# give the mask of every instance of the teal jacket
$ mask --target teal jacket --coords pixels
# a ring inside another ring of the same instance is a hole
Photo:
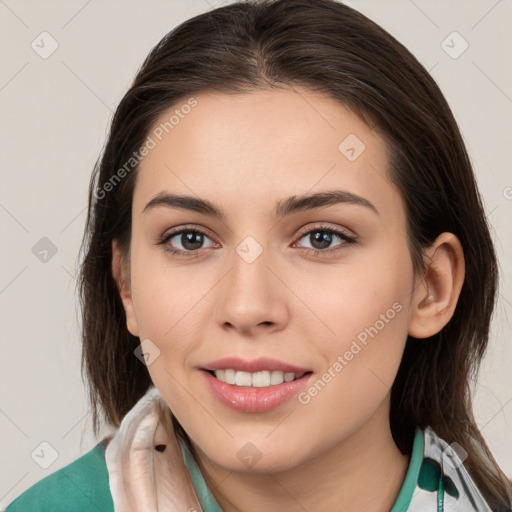
[[[467,473],[456,451],[436,435],[432,428],[428,427],[424,430],[416,429],[410,463],[402,486],[391,512],[439,512],[443,511],[458,512],[486,512],[491,510]],[[115,512],[109,486],[109,477],[105,459],[106,440],[103,440],[92,449],[74,461],[37,482],[13,501],[7,508],[5,512]],[[197,465],[186,446],[181,444],[184,461],[204,512],[223,512],[216,500],[209,491]]]

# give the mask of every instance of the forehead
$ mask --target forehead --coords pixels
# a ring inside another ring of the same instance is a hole
[[[149,134],[155,144],[140,163],[134,201],[140,211],[151,197],[164,190],[195,195],[226,204],[238,204],[250,198],[251,204],[269,204],[272,197],[276,200],[286,196],[324,189],[343,188],[358,194],[372,197],[374,202],[383,206],[396,200],[397,192],[389,181],[387,167],[388,160],[386,147],[381,137],[348,108],[334,99],[308,90],[295,88],[232,94],[207,93],[184,99],[165,111],[153,125]]]

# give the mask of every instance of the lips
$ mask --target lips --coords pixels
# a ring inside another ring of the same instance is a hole
[[[263,357],[250,361],[242,359],[238,357],[229,357],[213,361],[210,362],[203,366],[202,369],[212,371],[222,369],[233,369],[236,371],[242,371],[252,373],[263,371],[281,371],[285,373],[291,373],[300,374],[313,371],[309,368],[307,368],[293,365],[289,363],[274,359]]]
[[[266,387],[240,387],[223,382],[211,374],[209,370],[202,370],[200,373],[206,387],[211,392],[213,397],[226,407],[244,413],[264,413],[278,408],[289,401],[306,387],[313,377],[311,372],[304,374],[303,376],[292,381]]]
[[[209,362],[200,368],[203,381],[214,397],[227,407],[246,413],[262,413],[275,409],[284,404],[305,387],[312,377],[313,373],[311,369],[275,359],[264,357],[252,360],[245,360],[238,357],[228,357]],[[230,384],[217,379],[214,374],[216,370],[235,370],[235,372],[246,372],[252,374],[259,372],[282,372],[286,374],[294,374],[299,377],[290,382],[260,387],[249,387]]]

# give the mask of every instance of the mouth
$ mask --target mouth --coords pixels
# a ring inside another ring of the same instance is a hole
[[[235,371],[235,369],[225,368],[214,370],[203,368],[200,372],[203,377],[203,382],[212,395],[218,402],[231,409],[243,413],[263,413],[278,409],[291,401],[293,397],[307,387],[312,378],[313,372],[309,371],[297,373],[293,372],[284,372],[280,370],[262,370],[254,372]]]
[[[278,386],[286,382],[292,382],[312,373],[311,371],[297,373],[293,372],[286,372],[277,370],[252,372],[240,371],[229,369],[221,369],[213,370],[203,369],[210,375],[224,383],[239,387],[247,387],[260,388]]]

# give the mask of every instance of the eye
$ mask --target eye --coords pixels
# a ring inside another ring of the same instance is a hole
[[[357,241],[357,237],[348,235],[348,234],[341,230],[327,226],[319,226],[303,233],[299,240],[306,239],[311,245],[310,247],[306,247],[309,251],[313,251],[316,255],[325,253],[329,254],[340,249],[347,244],[355,244]],[[332,247],[332,243],[337,239],[342,241],[334,247]]]
[[[167,233],[157,242],[157,245],[163,245],[165,250],[173,255],[180,256],[193,256],[199,254],[202,249],[214,247],[216,245],[206,233],[198,229],[185,226]],[[340,229],[335,228],[328,226],[320,226],[303,232],[298,240],[306,239],[312,246],[304,248],[309,252],[313,252],[316,255],[327,255],[341,249],[348,244],[355,244],[357,241],[357,237],[349,235]],[[332,243],[337,239],[342,241],[332,248]],[[204,246],[205,239],[210,241],[210,245]]]
[[[195,228],[189,228],[185,227],[166,234],[161,238],[157,245],[164,245],[164,249],[175,255],[191,255],[198,254],[199,250],[205,248],[203,245],[205,240],[205,238],[211,241],[207,234],[200,230]],[[207,247],[213,246],[213,244]]]

